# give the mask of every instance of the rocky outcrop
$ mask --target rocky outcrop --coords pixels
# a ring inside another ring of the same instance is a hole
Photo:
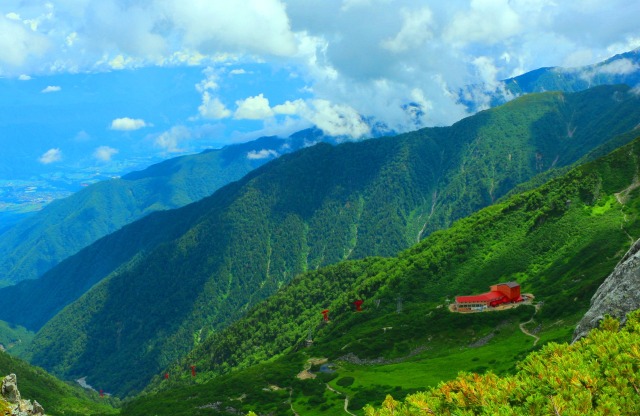
[[[606,314],[619,319],[623,324],[626,320],[626,314],[640,308],[640,240],[637,240],[598,289],[592,298],[590,308],[577,326],[574,335],[574,342],[586,335],[591,329],[596,328]]]
[[[10,413],[5,413],[5,415],[16,416],[45,416],[45,412],[42,406],[36,401],[25,400],[21,399],[21,396],[17,386],[17,376],[14,374],[10,374],[3,379],[0,392],[1,396],[0,399],[4,399],[9,405],[9,409]]]

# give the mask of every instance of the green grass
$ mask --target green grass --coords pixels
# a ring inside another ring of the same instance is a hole
[[[584,338],[570,345],[554,343],[547,344],[541,350],[528,355],[519,365],[516,373],[504,376],[489,372],[483,375],[463,373],[453,380],[441,383],[436,387],[408,396],[401,403],[390,397],[386,398],[379,409],[368,406],[364,413],[368,416],[411,416],[432,414],[455,415],[483,415],[618,414],[623,415],[640,414],[640,403],[637,399],[639,376],[637,366],[640,338],[640,311],[628,313],[626,325],[621,329],[618,321],[606,316],[599,328],[592,331]]]
[[[460,328],[464,336],[452,337],[445,336],[439,337],[432,334],[422,339],[427,349],[398,363],[378,365],[359,365],[343,362],[338,364],[335,377],[329,384],[334,388],[355,399],[349,410],[362,415],[360,403],[381,402],[390,391],[396,398],[428,387],[435,386],[442,381],[455,378],[460,371],[469,371],[482,373],[488,370],[498,374],[506,374],[514,372],[516,362],[534,349],[534,339],[522,333],[518,326],[525,314],[524,309],[517,315],[512,312],[492,312],[493,316],[483,316],[461,315],[474,321],[479,318],[488,318],[492,321],[498,318],[503,321],[497,327],[487,326]],[[494,334],[485,345],[476,347],[470,345],[489,334]],[[340,380],[353,379],[353,383],[348,385]],[[420,335],[417,333],[414,343],[419,344]],[[528,316],[532,313],[531,308],[526,308]],[[387,331],[394,337],[392,329]],[[367,400],[356,400],[360,397]]]

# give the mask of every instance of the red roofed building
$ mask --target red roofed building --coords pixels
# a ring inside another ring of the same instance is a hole
[[[463,296],[456,296],[456,309],[459,311],[482,311],[489,307],[494,307],[501,304],[519,302],[523,300],[520,294],[520,285],[515,282],[507,282],[490,286],[490,292],[484,293],[479,295]]]

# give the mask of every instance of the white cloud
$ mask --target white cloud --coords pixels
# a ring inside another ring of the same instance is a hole
[[[634,62],[629,59],[619,59],[606,64],[595,68],[595,72],[598,73],[616,75],[627,75],[640,70],[640,65]]]
[[[210,91],[217,90],[219,87],[218,82],[219,76],[216,71],[214,67],[208,67],[203,71],[206,77],[200,82],[196,86],[196,90],[203,94],[206,91]]]
[[[307,121],[319,128],[329,135],[358,139],[369,135],[371,131],[369,126],[358,112],[353,108],[346,105],[334,104],[327,100],[319,99],[287,101],[283,104],[277,105],[272,108],[268,108],[268,102],[261,94],[256,97],[252,97],[251,106],[251,110],[247,110],[247,113],[255,115],[261,114],[270,117],[276,115],[295,116]],[[285,122],[290,122],[290,119],[286,119]],[[247,103],[246,99],[243,103]]]
[[[473,42],[480,42],[489,44],[493,44],[516,35],[523,28],[521,24],[519,14],[513,10],[509,0],[471,0],[470,9],[461,11],[456,14],[445,31],[444,36],[446,40],[453,43],[466,44]]]
[[[293,102],[287,101],[282,104],[274,106],[272,110],[275,114],[288,115],[293,115],[301,113],[306,108],[306,104],[301,100],[297,100]]]
[[[252,160],[263,159],[271,158],[275,158],[279,157],[279,153],[275,150],[271,149],[263,149],[259,151],[251,151],[247,153],[247,158]]]
[[[62,158],[62,153],[60,149],[58,148],[54,148],[50,149],[46,152],[39,158],[39,162],[43,164],[49,164],[60,161]]]
[[[113,156],[119,152],[117,149],[107,146],[99,146],[95,151],[93,155],[95,159],[96,159],[103,162],[109,162]]]
[[[18,80],[23,81],[27,81],[33,79],[28,75],[24,74],[20,74],[22,75],[19,75]]]
[[[14,12],[10,12],[5,15],[6,18],[10,20],[21,21],[20,15]]]
[[[221,102],[219,98],[211,96],[211,95],[208,91],[204,91],[202,97],[202,104],[198,108],[200,116],[206,119],[223,119],[231,116],[231,111]]]
[[[234,114],[234,118],[239,119],[246,119],[261,120],[270,117],[274,114],[269,105],[269,101],[262,93],[256,96],[249,97],[243,100],[236,101],[237,109]]]
[[[50,93],[62,91],[60,86],[48,86],[42,90],[41,93]]]
[[[87,142],[91,140],[91,136],[86,132],[87,131],[81,130],[74,136],[73,140],[80,143],[85,142]]]
[[[404,22],[402,27],[395,37],[386,39],[380,44],[385,48],[393,52],[401,52],[421,46],[425,42],[433,38],[433,33],[430,27],[433,25],[433,15],[429,8],[425,7],[419,10],[409,10],[405,9],[401,10],[402,17]]]
[[[244,52],[280,56],[292,56],[296,51],[296,45],[284,4],[278,0],[242,0],[231,2],[221,1],[182,0],[162,2],[164,15],[169,18],[177,33],[182,33],[182,45],[208,53],[222,49],[237,52]]]
[[[324,122],[329,128],[356,136],[366,131],[358,114],[377,119],[398,132],[421,126],[450,124],[467,114],[457,102],[457,92],[466,85],[477,85],[489,79],[491,85],[467,93],[487,98],[489,87],[501,92],[499,80],[544,66],[591,64],[640,45],[639,2],[624,0],[565,2],[554,0],[454,0],[427,3],[413,0],[343,0],[335,3],[310,0],[126,0],[61,0],[54,2],[25,2],[10,0],[0,16],[0,76],[39,75],[59,72],[108,70],[155,65],[211,65],[197,89],[202,98],[195,119],[215,119],[238,124],[237,118],[268,120],[272,113],[278,122],[303,120]],[[248,88],[255,62],[298,74],[308,85],[297,97],[289,93],[278,96],[269,89]],[[244,97],[235,112],[225,107]],[[271,106],[259,91],[281,105]],[[618,66],[609,71],[626,71],[632,67]]]
[[[498,75],[499,71],[494,62],[490,57],[484,56],[479,56],[472,61],[478,71],[479,79],[482,83],[492,86],[498,81]]]
[[[118,118],[113,120],[110,127],[112,130],[127,131],[132,131],[137,130],[143,128],[147,126],[147,124],[144,120],[140,119],[134,119],[127,117],[122,118]]]
[[[592,82],[594,78],[601,75],[608,76],[620,76],[629,75],[634,73],[640,71],[640,65],[632,60],[626,58],[614,60],[605,64],[592,65],[585,67],[563,68],[558,68],[557,71],[575,73],[582,79],[590,83]]]
[[[124,69],[128,67],[133,65],[136,61],[135,59],[128,57],[123,56],[125,55],[119,54],[116,56],[108,62],[109,67],[112,69],[119,70]]]
[[[0,74],[5,72],[11,73],[13,71],[23,72],[23,69],[29,67],[35,59],[42,57],[49,49],[51,45],[50,41],[46,36],[29,29],[23,22],[19,21],[19,15],[10,13],[5,16],[0,16],[0,49],[2,52],[0,55]]]
[[[154,142],[155,146],[161,148],[164,152],[171,153],[178,153],[186,150],[182,147],[182,142],[186,141],[192,138],[192,132],[187,128],[183,126],[175,126],[169,130],[164,132],[157,137]]]
[[[370,134],[370,128],[360,115],[356,110],[346,105],[334,104],[327,100],[319,99],[306,101],[298,100],[291,102],[287,102],[280,106],[276,106],[277,111],[283,114],[295,114],[307,120],[322,130],[327,134],[333,136],[342,136],[357,139]]]

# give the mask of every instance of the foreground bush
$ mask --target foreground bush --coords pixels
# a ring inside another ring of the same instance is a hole
[[[519,365],[517,374],[501,378],[491,373],[482,375],[462,373],[456,380],[441,383],[437,388],[407,396],[404,402],[398,402],[389,395],[379,409],[369,406],[365,409],[367,416],[440,415],[574,415],[594,414],[599,415],[640,415],[640,310],[629,314],[625,328],[619,330],[619,322],[608,317],[602,322],[600,328],[592,331],[587,337],[571,345],[550,343],[539,351],[531,354]]]

